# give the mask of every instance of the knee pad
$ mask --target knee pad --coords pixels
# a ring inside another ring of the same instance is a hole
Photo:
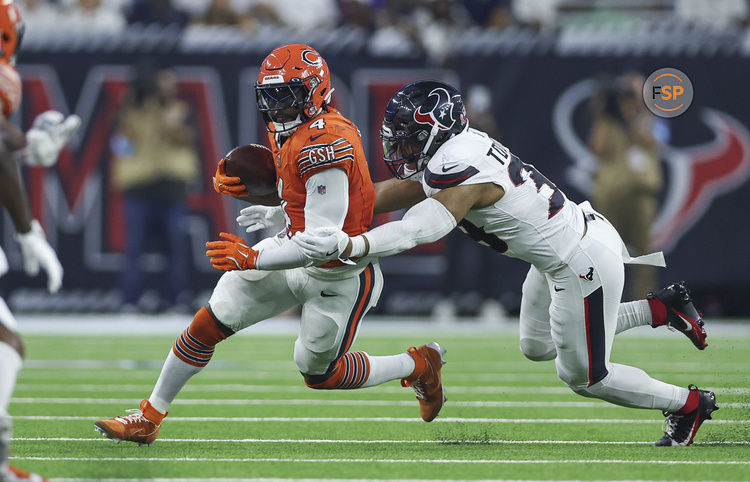
[[[334,362],[326,373],[321,375],[308,374],[302,373],[306,384],[309,388],[318,389],[352,389],[359,388],[369,378],[370,368],[369,360],[367,354],[363,352],[353,352],[345,354]]]
[[[215,345],[235,333],[230,328],[220,323],[211,312],[209,308],[204,306],[196,314],[189,327],[178,337],[173,346],[173,351],[175,355],[184,362],[194,366],[201,367],[205,366],[210,360],[213,354]]]
[[[555,347],[533,339],[527,338],[522,338],[520,341],[520,348],[525,357],[533,361],[545,361],[555,359],[557,354]]]

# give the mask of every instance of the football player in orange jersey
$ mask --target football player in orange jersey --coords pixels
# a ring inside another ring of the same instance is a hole
[[[350,389],[368,387],[396,379],[415,389],[424,421],[434,420],[445,401],[441,381],[444,348],[433,342],[394,356],[372,356],[362,351],[350,352],[363,316],[377,303],[384,282],[377,261],[364,257],[347,264],[338,260],[322,263],[311,262],[289,238],[302,231],[332,224],[353,236],[365,232],[371,224],[375,194],[357,127],[330,105],[332,89],[327,64],[317,51],[306,45],[292,44],[274,49],[263,62],[255,88],[258,106],[266,122],[276,166],[279,206],[252,206],[244,209],[237,221],[251,232],[283,219],[286,227],[279,235],[266,238],[251,248],[241,237],[221,232],[222,240],[206,243],[213,267],[225,271],[206,306],[202,308],[171,349],[153,392],[132,415],[97,421],[96,430],[110,438],[148,444],[154,442],[167,409],[185,383],[211,360],[215,345],[235,332],[302,304],[301,323],[293,357],[308,387],[316,389]],[[223,161],[219,162],[214,185],[219,192],[243,199],[248,194],[239,178],[226,176]]]
[[[57,111],[48,111],[38,115],[27,135],[8,121],[8,117],[19,107],[22,90],[20,78],[14,67],[16,55],[23,35],[23,26],[16,6],[9,0],[2,0],[0,7],[0,203],[9,213],[17,233],[17,239],[20,244],[26,272],[31,275],[38,273],[40,266],[48,273],[48,290],[53,293],[60,288],[63,270],[58,258],[46,240],[40,224],[32,219],[28,201],[19,177],[15,154],[19,154],[26,164],[47,167],[54,164],[61,148],[80,123],[78,116],[70,116],[66,119]],[[11,421],[7,410],[18,372],[21,368],[24,348],[21,338],[16,332],[16,321],[4,301],[0,297],[0,482],[33,481],[47,480],[42,477],[10,466],[8,462],[8,451],[11,433]],[[4,253],[0,248],[0,277],[8,271],[8,265]]]

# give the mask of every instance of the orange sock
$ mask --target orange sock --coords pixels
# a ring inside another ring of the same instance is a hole
[[[173,351],[176,356],[186,363],[199,367],[205,366],[210,360],[213,354],[215,345],[229,336],[234,333],[231,329],[219,323],[206,307],[202,307],[196,314],[190,326],[178,337],[173,346]]]
[[[370,367],[367,355],[363,352],[351,352],[345,354],[336,361],[333,369],[326,375],[305,375],[305,381],[307,386],[314,389],[355,389],[361,387],[368,379],[370,372]]]

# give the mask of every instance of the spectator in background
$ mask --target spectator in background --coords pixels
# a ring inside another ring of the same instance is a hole
[[[101,0],[80,0],[69,6],[64,12],[67,27],[72,30],[91,33],[103,33],[116,34],[122,32],[126,26],[126,19],[121,9],[121,5],[116,2],[109,2],[105,3]]]
[[[60,13],[57,4],[49,2],[46,0],[22,0],[16,2],[25,26],[27,32],[46,32],[60,22]]]
[[[466,100],[467,115],[471,120],[471,126],[486,133],[494,139],[500,141],[501,137],[497,122],[492,111],[492,94],[490,90],[487,86],[480,84],[475,84],[468,87],[467,91]]]
[[[182,27],[188,22],[188,15],[184,12],[174,6],[172,0],[133,0],[129,10],[128,19],[129,23],[140,23],[145,25],[155,23],[163,25],[176,25]]]
[[[214,25],[237,26],[241,23],[241,17],[234,9],[229,0],[212,0],[202,15],[194,19],[195,23],[207,25]]]
[[[113,183],[124,195],[127,236],[126,257],[121,284],[124,305],[135,308],[140,300],[143,278],[140,256],[145,252],[146,242],[152,232],[166,234],[165,250],[169,256],[167,279],[162,285],[169,290],[164,295],[172,308],[191,308],[185,305],[189,260],[187,233],[187,210],[185,200],[188,185],[198,179],[198,159],[194,146],[194,132],[188,122],[189,106],[177,97],[177,79],[172,71],[164,69],[156,71],[152,68],[142,68],[136,79],[129,102],[122,113],[117,132],[110,142],[114,156]]]
[[[602,81],[600,90],[591,103],[593,122],[588,142],[589,147],[600,163],[595,176],[591,200],[594,207],[609,219],[625,242],[636,255],[649,253],[650,231],[656,217],[658,206],[658,199],[663,183],[658,154],[659,146],[652,133],[652,116],[646,109],[641,97],[643,77],[631,74],[618,79],[609,79]],[[628,289],[631,299],[641,298],[649,292],[654,292],[658,289],[655,268],[649,266],[633,266]]]

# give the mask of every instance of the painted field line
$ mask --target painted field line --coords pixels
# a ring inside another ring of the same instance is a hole
[[[147,479],[135,478],[55,478],[53,482],[314,482],[329,481],[352,482],[394,482],[394,479],[389,479],[317,478],[208,478],[149,478]],[[399,478],[398,481],[403,482],[455,482],[457,479],[428,479],[424,478],[416,479],[411,479]],[[471,479],[471,482],[518,482],[518,479]],[[547,480],[539,479],[535,479],[536,482],[578,482],[580,479],[553,479]],[[630,479],[622,480],[612,480],[608,479],[608,482],[643,482]],[[702,481],[705,482],[715,482],[713,481]]]
[[[283,399],[279,400],[265,399],[177,399],[172,403],[179,405],[211,405],[228,406],[307,405],[360,406],[390,406],[394,407],[415,405],[413,401],[367,400],[335,400],[313,399]],[[606,402],[528,401],[451,401],[449,406],[458,407],[500,407],[515,408],[538,407],[546,408],[550,407],[565,408],[623,408]],[[66,398],[62,397],[44,398],[32,398],[18,397],[10,399],[12,403],[21,404],[133,404],[137,402],[132,399],[106,398]],[[750,403],[721,403],[720,408],[750,408]]]
[[[434,440],[372,440],[350,439],[260,439],[256,438],[236,439],[196,439],[174,438],[159,438],[158,443],[234,443],[238,444],[253,443],[261,444],[266,443],[315,444],[365,444],[369,445],[384,444],[466,444],[487,445],[491,444],[504,445],[623,445],[653,445],[653,441],[609,441],[587,440],[463,440],[456,439]],[[12,441],[77,442],[94,442],[113,443],[110,439],[104,437],[88,438],[62,437],[13,437]],[[718,445],[750,445],[750,441],[717,441],[715,442],[694,442],[693,445],[713,446]]]
[[[406,422],[425,423],[419,418],[395,417],[169,417],[169,422],[249,422],[253,423],[262,422],[291,422],[295,423],[310,422],[314,423],[370,422],[396,422],[401,423]],[[638,423],[663,424],[664,420],[634,419],[573,419],[569,418],[551,419],[529,419],[481,418],[446,417],[436,419],[432,423],[451,423],[455,422],[470,423],[557,423],[580,424],[598,423],[609,424],[633,424]],[[44,421],[92,421],[109,418],[111,415],[94,417],[72,416],[13,416],[13,420]],[[712,420],[710,424],[750,424],[750,420]]]
[[[300,385],[287,386],[281,385],[244,385],[240,384],[220,385],[189,385],[182,391],[218,391],[224,390],[229,391],[235,390],[242,392],[309,393],[315,392],[300,381]],[[533,393],[556,394],[569,394],[573,393],[569,388],[562,386],[556,387],[548,386],[544,387],[536,386],[521,387],[515,386],[487,386],[483,387],[467,386],[456,386],[450,385],[447,390],[451,393],[484,393],[488,394],[505,393]],[[151,392],[153,385],[121,385],[120,391],[134,391],[146,394]],[[376,389],[380,393],[405,393],[405,388],[398,386],[383,386]],[[118,390],[118,385],[87,385],[91,387],[106,387],[99,390]],[[33,390],[34,385],[26,384],[20,384],[15,387],[19,389]],[[79,385],[59,385],[67,391],[75,391]],[[199,390],[198,387],[204,387]]]
[[[212,478],[150,478],[146,479],[134,478],[55,478],[53,482],[313,482],[330,481],[353,482],[394,482],[394,479],[379,479],[327,478]],[[428,479],[424,478],[416,479],[409,479],[399,478],[398,481],[403,482],[455,482],[457,479]],[[471,482],[518,482],[518,479],[471,479]],[[579,482],[580,479],[535,479],[535,482]],[[612,479],[607,482],[644,482],[630,479],[620,480]],[[702,481],[705,482],[715,482],[713,481]]]
[[[38,359],[29,359],[24,361],[24,369],[32,370],[43,369],[55,370],[74,369],[90,370],[133,369],[161,369],[165,359],[147,360],[130,360],[126,359],[114,360],[77,359],[72,360]],[[504,362],[468,361],[454,360],[451,364],[451,371],[459,372],[469,376],[496,376],[507,373],[554,373],[554,368],[528,361],[510,361]],[[638,366],[649,371],[656,372],[692,373],[701,374],[713,374],[723,369],[735,372],[738,364],[729,362],[723,363],[711,363],[709,369],[705,363],[677,362],[664,361],[657,363],[644,363]],[[240,371],[259,369],[269,372],[288,372],[297,373],[297,367],[290,358],[282,360],[253,360],[241,361],[217,360],[213,361],[208,365],[208,369],[232,369]],[[171,345],[164,345],[166,353]],[[511,372],[510,369],[518,369],[518,372]],[[486,374],[494,370],[496,374]]]
[[[428,463],[443,464],[496,464],[500,465],[513,464],[623,464],[634,465],[643,464],[666,465],[750,465],[750,461],[712,460],[699,461],[695,460],[633,460],[611,459],[574,459],[570,460],[532,459],[374,459],[363,459],[331,458],[324,459],[308,458],[234,458],[168,457],[33,457],[17,457],[11,456],[9,460],[48,461],[62,461],[129,462],[133,461],[164,462],[219,462],[226,463],[237,462],[242,463],[246,462],[295,463],[374,463],[397,464],[424,464]]]
[[[302,384],[300,376],[300,385],[265,385],[243,384],[190,384],[184,387],[182,392],[226,391],[249,392],[266,392],[315,393],[315,391]],[[49,391],[62,390],[69,392],[80,391],[86,392],[111,391],[150,393],[153,388],[153,384],[136,385],[132,384],[38,384],[20,383],[16,385],[16,390],[36,390],[40,387],[48,387]],[[485,386],[481,387],[471,386],[460,386],[447,384],[447,391],[451,393],[480,394],[515,393],[550,394],[573,394],[571,390],[564,386]],[[703,387],[718,394],[750,394],[750,388],[723,388]],[[380,393],[404,393],[404,388],[395,386],[379,386],[372,391]]]

